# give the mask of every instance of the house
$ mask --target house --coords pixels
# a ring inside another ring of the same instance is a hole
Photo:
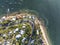
[[[36,30],[37,34],[38,36],[39,34],[39,30]]]
[[[3,33],[3,37],[6,37],[8,35],[4,34]]]
[[[17,33],[15,32],[19,31],[19,28],[16,28],[13,33]]]
[[[16,19],[16,17],[14,17],[10,20],[13,21],[17,20]]]
[[[26,32],[24,30],[20,30],[20,34],[22,35]]]
[[[30,19],[33,17],[29,16]]]
[[[15,30],[16,32],[19,31],[19,28],[16,28]]]
[[[18,41],[21,36],[19,33],[17,36],[16,34],[16,38]]]
[[[26,28],[25,24],[24,26],[23,24],[22,28]]]
[[[10,45],[10,42],[8,40],[6,45]]]
[[[2,45],[7,45],[7,41],[5,40]]]
[[[32,16],[33,21],[35,18],[35,16]]]
[[[9,34],[12,34],[12,31],[10,31]]]
[[[23,15],[23,19],[24,18],[27,16]]]
[[[2,42],[0,42],[0,45],[2,45]]]
[[[26,39],[25,36],[22,40],[23,44]]]
[[[16,33],[15,29],[13,33]]]
[[[35,40],[33,40],[32,39],[31,44],[33,44]]]
[[[5,20],[7,18],[4,16],[0,19]]]
[[[12,44],[15,45],[17,44]]]

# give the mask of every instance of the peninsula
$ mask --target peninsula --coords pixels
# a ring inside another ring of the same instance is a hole
[[[40,19],[36,16],[38,15],[36,15],[33,13],[32,13],[25,11],[26,12],[22,11],[22,12],[17,13],[19,12],[15,13],[9,14],[0,18],[0,45],[50,45],[50,43],[46,30],[47,30],[44,24],[44,22],[40,17]]]

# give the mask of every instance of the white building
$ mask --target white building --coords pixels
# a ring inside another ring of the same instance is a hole
[[[17,33],[15,32],[19,31],[19,28],[16,28],[13,33]]]
[[[7,18],[4,16],[3,15],[2,20],[5,20]]]
[[[33,21],[35,18],[35,16],[32,16]]]
[[[15,29],[13,33],[16,33]]]
[[[30,19],[33,17],[29,16]]]
[[[23,15],[23,19],[24,18],[27,16]]]
[[[8,35],[4,34],[3,33],[3,37],[6,37]]]
[[[10,42],[8,40],[6,45],[10,45]]]
[[[9,34],[12,34],[12,31],[10,31]]]
[[[22,28],[26,28],[25,24],[24,26],[23,24]]]
[[[22,40],[23,44],[26,38],[24,37]]]
[[[21,37],[21,35],[19,33],[17,36],[16,34],[16,39]]]
[[[15,31],[19,31],[19,28],[16,28]]]
[[[15,21],[16,19],[16,17],[14,17],[10,20]]]
[[[37,31],[37,35],[39,35],[39,30],[35,30]]]
[[[2,42],[0,42],[0,45],[2,45]]]
[[[24,30],[20,30],[20,34],[22,35],[26,32]]]

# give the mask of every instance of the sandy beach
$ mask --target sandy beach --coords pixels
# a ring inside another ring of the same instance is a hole
[[[44,25],[40,25],[41,33],[42,31],[42,36],[43,36],[46,43],[46,45],[52,45],[50,39],[49,39],[46,27]]]

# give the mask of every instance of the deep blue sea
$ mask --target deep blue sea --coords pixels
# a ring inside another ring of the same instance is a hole
[[[59,37],[60,31],[60,27],[59,29],[60,25],[59,26],[60,22],[60,19],[59,21],[60,17],[60,4],[59,6],[60,2],[59,0],[0,0],[0,17],[5,14],[14,12],[18,11],[22,9],[28,9],[37,11],[39,13],[39,17],[41,17],[47,21],[46,23],[48,28],[48,30],[47,30],[50,38],[53,44],[54,45],[60,45],[60,35]]]

